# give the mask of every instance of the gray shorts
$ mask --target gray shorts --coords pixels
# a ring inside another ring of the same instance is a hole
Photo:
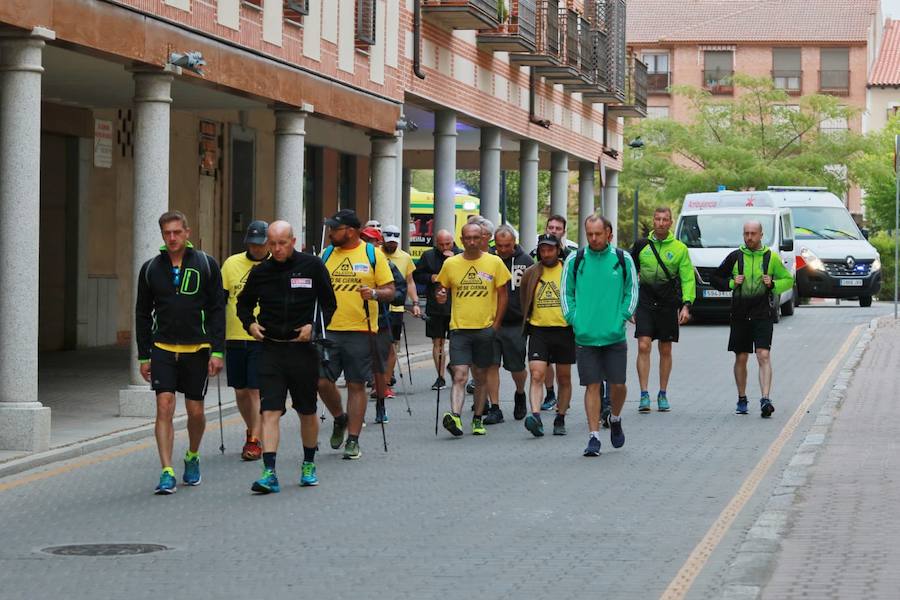
[[[626,380],[627,360],[627,343],[623,341],[618,343],[604,346],[577,346],[577,364],[578,374],[581,387],[606,381],[611,384],[625,384]]]
[[[449,340],[450,362],[451,366],[465,365],[486,368],[496,364],[494,353],[494,331],[492,327],[481,329],[459,329],[451,330]]]
[[[390,353],[390,351],[394,341],[391,328],[387,327],[379,330],[377,338],[379,354],[381,358],[381,367],[385,369],[387,368],[387,363]]]
[[[335,382],[343,372],[345,380],[352,383],[364,383],[371,379],[371,368],[372,356],[370,341],[371,334],[363,332],[327,331],[327,338],[332,341],[332,345],[329,349],[329,363],[327,368],[323,365],[320,371],[320,377],[326,378]]]
[[[501,364],[501,358],[504,369],[512,373],[519,372],[525,370],[526,338],[523,332],[521,325],[503,325],[495,335],[494,340],[494,364]]]

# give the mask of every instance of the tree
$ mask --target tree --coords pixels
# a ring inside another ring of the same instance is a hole
[[[895,226],[895,193],[894,152],[895,136],[900,134],[900,117],[894,115],[882,130],[868,133],[865,139],[866,151],[850,163],[850,174],[861,186],[865,192],[866,217],[874,229],[890,230]]]

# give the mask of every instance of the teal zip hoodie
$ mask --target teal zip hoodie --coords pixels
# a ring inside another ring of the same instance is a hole
[[[565,262],[562,281],[563,295],[563,311],[566,320],[573,328],[577,345],[585,346],[604,346],[626,341],[625,323],[634,313],[638,298],[638,278],[630,252],[623,251],[625,266],[625,277],[623,278],[615,247],[610,245],[602,251],[595,251],[586,246],[584,250],[584,257],[579,266],[579,272],[574,276],[575,260],[578,252],[571,252]]]

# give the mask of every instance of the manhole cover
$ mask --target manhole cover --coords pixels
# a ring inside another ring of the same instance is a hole
[[[48,547],[41,550],[43,552],[55,555],[70,556],[123,556],[147,554],[161,551],[170,550],[165,545],[153,544],[126,543],[112,544],[106,544],[83,544],[56,546]]]

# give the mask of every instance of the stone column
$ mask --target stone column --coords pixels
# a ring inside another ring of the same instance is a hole
[[[618,180],[619,172],[607,168],[606,173],[606,184],[603,195],[603,207],[602,214],[612,222],[614,238],[614,243],[618,244],[617,231],[618,209]]]
[[[393,203],[393,218],[388,223],[398,225],[401,231],[401,248],[403,240],[407,236],[404,228],[404,224],[409,222],[404,220],[403,203],[403,152],[405,132],[399,128],[396,133],[396,149],[397,157],[395,162],[396,168],[396,172],[395,189]]]
[[[169,180],[171,99],[172,72],[157,70],[135,70],[133,76],[135,85],[134,102],[134,191],[133,204],[132,293],[130,309],[132,321],[132,331],[130,373],[130,386],[119,393],[119,416],[148,417],[156,415],[155,395],[140,375],[134,326],[133,308],[137,293],[137,281],[142,264],[158,254],[162,240],[158,222],[160,215],[169,210]]]
[[[551,182],[550,214],[559,214],[568,218],[567,214],[568,204],[568,180],[569,176],[568,165],[568,154],[565,152],[551,152]]]
[[[486,127],[481,129],[480,158],[480,214],[496,225],[500,225],[500,186],[501,164],[501,133],[498,128]]]
[[[569,227],[570,231],[577,228],[578,234],[577,238],[580,245],[585,246],[587,242],[583,224],[585,219],[595,212],[594,199],[594,174],[596,163],[583,161],[579,163],[579,210],[577,223],[571,223]]]
[[[0,300],[0,443],[0,449],[36,452],[48,450],[50,441],[50,410],[38,401],[38,333],[39,273],[37,261],[39,254],[41,115],[42,53],[46,39],[55,39],[54,31],[36,29],[32,32],[0,32],[0,252],[4,258],[0,263],[0,281],[4,282]]]
[[[379,136],[371,136],[371,218],[380,222],[383,226],[395,223],[397,212],[396,208],[398,196],[397,181],[398,137],[392,136]]]
[[[457,133],[456,128],[456,113],[448,110],[442,110],[435,113],[434,146],[434,216],[433,233],[445,229],[455,234],[455,185]]]
[[[539,159],[538,142],[531,140],[521,140],[520,145],[520,183],[519,187],[520,197],[519,215],[520,213],[519,242],[525,251],[529,252],[535,248],[537,240],[538,183],[538,163]]]
[[[411,169],[402,168],[401,195],[401,201],[402,211],[401,222],[399,226],[401,230],[401,244],[403,251],[410,252],[410,241],[409,226],[411,219]]]
[[[275,133],[275,171],[274,212],[275,219],[289,222],[293,227],[299,248],[303,247],[305,239],[304,223],[305,219],[303,196],[305,181],[305,122],[308,111],[284,108],[277,108],[275,112],[276,122]]]

